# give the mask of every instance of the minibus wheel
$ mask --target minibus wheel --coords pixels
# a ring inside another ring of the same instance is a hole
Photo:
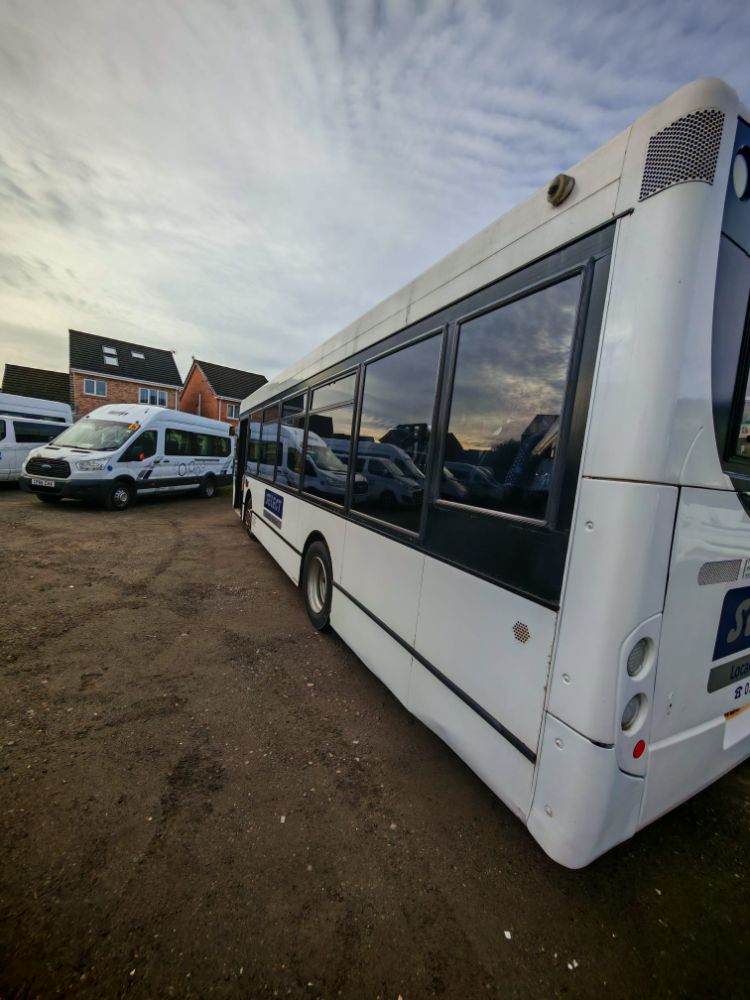
[[[127,509],[132,503],[134,498],[135,492],[133,485],[123,479],[115,483],[110,490],[105,499],[105,506],[108,510],[123,511]]]
[[[216,489],[216,483],[215,478],[211,475],[207,475],[201,482],[199,490],[199,495],[204,498],[210,498],[214,496]]]
[[[302,586],[307,614],[315,628],[319,631],[327,630],[330,626],[330,617],[333,575],[330,555],[326,544],[319,540],[311,544],[305,554],[302,570]]]

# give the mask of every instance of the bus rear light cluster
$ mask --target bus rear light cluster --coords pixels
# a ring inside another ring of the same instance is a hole
[[[657,652],[661,625],[661,615],[657,615],[645,621],[632,632],[621,646],[620,655],[620,666],[617,684],[617,706],[615,743],[618,765],[624,772],[636,775],[645,775],[647,762],[647,742],[654,694]]]

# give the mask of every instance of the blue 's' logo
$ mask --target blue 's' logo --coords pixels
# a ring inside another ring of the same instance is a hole
[[[284,497],[275,493],[270,490],[266,489],[264,496],[264,508],[267,515],[271,515],[270,519],[275,520],[280,523],[283,517]]]
[[[713,657],[714,660],[739,652],[750,647],[750,587],[734,588],[727,592],[724,599],[716,639]]]

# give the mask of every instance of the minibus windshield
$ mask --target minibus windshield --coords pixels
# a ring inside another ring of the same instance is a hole
[[[112,452],[120,448],[139,428],[127,423],[93,418],[80,420],[55,439],[55,445],[99,451]]]

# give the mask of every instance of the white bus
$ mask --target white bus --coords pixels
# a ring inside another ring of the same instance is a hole
[[[247,526],[302,591],[313,625],[332,627],[405,706],[450,745],[526,825],[549,855],[569,868],[583,866],[725,773],[750,754],[750,330],[750,113],[725,83],[709,79],[686,86],[600,149],[244,401],[237,472],[234,498]],[[348,490],[335,498],[309,494],[304,475],[294,488],[245,449],[248,426],[265,441],[286,426],[305,434],[349,442]],[[352,503],[358,441],[395,444],[425,473],[419,503]],[[488,487],[447,494],[442,469],[485,469]]]

